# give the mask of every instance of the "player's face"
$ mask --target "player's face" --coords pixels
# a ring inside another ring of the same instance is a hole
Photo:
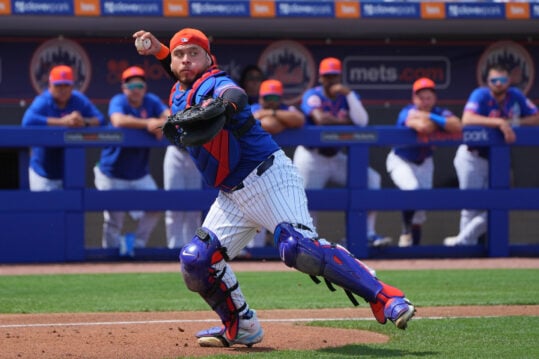
[[[494,96],[499,96],[505,94],[510,85],[509,75],[508,72],[495,70],[494,69],[489,71],[487,78],[487,83],[490,90]]]
[[[436,96],[435,92],[429,89],[423,89],[413,95],[413,102],[417,109],[423,111],[430,112],[435,105],[436,101]]]
[[[65,106],[71,97],[73,89],[73,85],[63,84],[60,84],[56,85],[49,85],[49,91],[57,104],[61,107]]]
[[[319,81],[322,86],[324,89],[325,93],[328,97],[332,98],[334,97],[334,93],[331,89],[333,85],[336,85],[341,83],[341,75],[339,74],[328,74],[326,75],[322,75],[319,77]]]
[[[253,97],[257,97],[261,83],[264,79],[263,74],[261,73],[257,70],[252,70],[247,73],[245,77],[244,83],[242,85],[245,91],[248,95]]]
[[[174,49],[171,54],[171,69],[177,78],[184,87],[190,87],[199,76],[201,74],[211,65],[211,60],[208,54],[200,47],[196,45],[181,45]]]
[[[328,88],[335,84],[339,84],[341,81],[341,75],[339,74],[329,74],[327,75],[321,75],[319,79],[319,80],[323,87]]]
[[[132,78],[127,82],[122,85],[123,92],[131,105],[140,106],[146,92],[146,85],[145,81],[140,78]]]
[[[261,97],[260,100],[261,107],[265,109],[278,109],[280,105],[281,101],[281,96],[277,95],[267,95]]]

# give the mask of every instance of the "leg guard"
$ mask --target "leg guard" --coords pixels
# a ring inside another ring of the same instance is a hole
[[[369,303],[377,321],[384,325],[389,318],[401,329],[405,329],[407,323],[415,312],[415,309],[405,297],[403,292],[380,281],[370,273],[369,268],[364,265],[343,247],[323,240],[317,240],[305,238],[289,223],[281,223],[275,228],[274,239],[278,247],[281,260],[288,266],[295,268],[313,277],[322,276],[332,290],[331,282],[343,288],[353,303],[357,305],[350,292],[359,295]]]
[[[330,243],[324,240],[316,240],[305,238],[289,223],[281,223],[275,228],[274,237],[281,259],[287,266],[295,268],[311,276],[322,276],[325,280],[337,285],[350,292],[360,296],[369,302],[375,302],[377,295],[382,289],[382,285],[359,260],[354,257],[342,246]]]
[[[181,249],[180,256],[182,274],[187,287],[192,291],[199,293],[201,296],[219,316],[224,325],[223,334],[229,342],[233,342],[238,333],[239,317],[239,313],[247,311],[247,305],[243,299],[238,283],[228,283],[223,279],[229,267],[225,262],[226,254],[215,234],[203,227],[197,230],[196,234],[190,242]],[[242,302],[239,306],[233,299],[232,292],[237,290]],[[223,344],[228,347],[228,342]],[[231,277],[235,279],[233,273]]]

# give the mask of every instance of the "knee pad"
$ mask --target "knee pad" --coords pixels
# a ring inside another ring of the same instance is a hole
[[[210,278],[212,277],[212,270],[211,266],[225,259],[221,245],[216,235],[208,229],[202,227],[197,230],[196,234],[191,241],[182,248],[180,254],[181,269],[183,277],[188,289],[195,292],[202,293],[210,289],[212,285]]]
[[[332,290],[331,282],[343,288],[353,302],[351,295],[353,293],[360,296],[369,302],[375,302],[377,295],[382,289],[382,284],[370,273],[369,269],[365,266],[343,247],[337,244],[333,244],[323,239],[313,239],[305,238],[288,223],[280,223],[274,231],[274,238],[281,259],[285,264],[311,276],[316,281],[313,277],[322,276]]]
[[[240,288],[237,282],[233,283],[225,278],[228,266],[224,261],[228,259],[225,249],[221,245],[216,235],[208,229],[201,227],[197,231],[192,240],[181,249],[180,256],[182,274],[187,287],[192,291],[197,292],[219,316],[226,329],[226,334],[228,338],[235,338],[238,330],[239,314],[247,308],[247,303],[236,304],[232,298],[231,293]],[[235,275],[231,280],[235,280]]]
[[[292,225],[288,223],[280,223],[276,228],[274,232],[274,244],[278,249],[280,258],[287,266],[291,267],[296,268],[296,261],[299,254],[298,247],[299,242],[305,238],[302,235],[294,229]]]

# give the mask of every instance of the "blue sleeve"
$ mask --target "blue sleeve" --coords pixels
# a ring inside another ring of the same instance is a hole
[[[441,115],[447,118],[450,117],[456,116],[453,113],[453,112],[446,108],[442,108],[441,111],[440,115]]]
[[[77,96],[79,96],[80,100],[82,103],[81,115],[86,118],[90,118],[94,117],[98,119],[100,126],[103,126],[105,123],[105,118],[103,114],[99,110],[86,96],[81,93],[78,93]]]
[[[152,93],[147,93],[147,95],[151,100],[153,105],[154,117],[160,117],[163,112],[169,108],[161,101],[161,100],[158,96]]]
[[[488,89],[482,88],[476,88],[470,95],[464,107],[464,111],[470,111],[481,115],[485,115],[486,110],[484,109],[485,99],[485,95],[489,96],[488,95]]]
[[[405,123],[409,112],[412,107],[410,105],[408,106],[407,106],[401,110],[398,116],[397,122],[397,126],[406,126],[406,124]]]
[[[437,106],[435,106],[431,111],[431,113],[442,116],[445,118],[451,117],[455,115],[449,110],[449,109]]]
[[[36,97],[32,103],[25,112],[22,121],[22,126],[47,126],[48,110],[49,105],[45,96],[41,95]]]
[[[538,111],[537,106],[530,100],[519,90],[515,88],[513,92],[515,97],[515,101],[519,104],[520,110],[520,116],[524,117],[526,116],[530,116],[536,114]]]
[[[314,95],[314,97],[318,97],[319,101],[317,102],[321,103],[321,100],[317,95],[314,90],[315,89],[309,89],[304,94],[302,98],[302,102],[300,108],[303,113],[307,116],[310,116],[311,112],[316,108],[318,108],[318,106],[313,106],[314,101],[312,99]]]
[[[115,113],[120,113],[124,114],[125,113],[124,108],[125,98],[123,94],[119,94],[117,95],[116,95],[111,99],[109,103],[108,114],[110,116]]]
[[[261,105],[259,103],[255,103],[251,105],[251,110],[253,113],[259,111],[261,109]]]

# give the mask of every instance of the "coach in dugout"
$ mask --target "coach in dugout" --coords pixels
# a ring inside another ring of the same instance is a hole
[[[158,139],[163,136],[159,128],[163,124],[170,112],[167,106],[162,102],[158,96],[147,91],[146,76],[142,68],[135,66],[126,69],[122,74],[121,92],[113,97],[109,103],[109,115],[111,122],[110,126],[117,128],[136,129],[150,134]],[[154,190],[158,188],[156,183],[149,171],[150,148],[109,146],[102,150],[99,162],[94,168],[95,185],[98,190]],[[125,217],[125,212],[119,211],[104,211],[104,218],[102,244],[103,248],[125,247],[130,245],[125,244],[126,236],[121,234]],[[140,248],[145,247],[153,230],[161,217],[159,212],[130,211],[129,213],[133,220],[138,222],[134,237],[134,248]],[[129,247],[127,254],[131,256],[134,254]]]
[[[73,71],[70,66],[60,65],[52,68],[49,74],[49,82],[48,89],[36,97],[23,116],[22,125],[26,127],[35,126],[59,126],[73,128],[77,128],[89,126],[100,126],[105,124],[105,117],[85,95],[74,89],[74,80]],[[31,191],[42,191],[59,190],[63,188],[64,161],[64,149],[51,147],[32,147],[31,151],[29,171],[29,183]]]

